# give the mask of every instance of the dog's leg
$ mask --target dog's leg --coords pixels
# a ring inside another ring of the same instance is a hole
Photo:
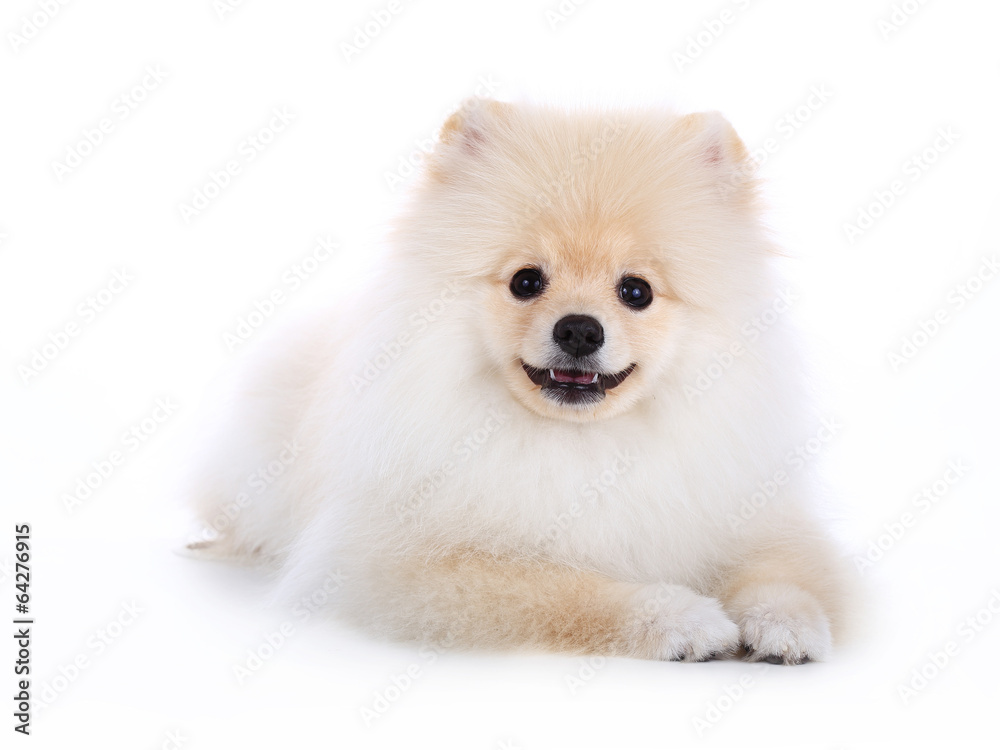
[[[382,567],[366,592],[366,617],[379,630],[393,637],[487,648],[532,647],[555,651],[672,660],[702,660],[734,650],[738,644],[738,628],[725,614],[719,602],[679,585],[623,583],[599,574],[543,561],[505,558],[471,552],[423,557],[418,561],[397,558],[391,567]]]
[[[847,585],[846,570],[840,557],[826,540],[821,538],[781,540],[760,548],[745,557],[741,564],[731,571],[718,594],[728,614],[740,627],[741,639],[749,660],[783,664],[800,664],[810,660],[823,660],[828,656],[834,640],[843,629],[847,608]]]

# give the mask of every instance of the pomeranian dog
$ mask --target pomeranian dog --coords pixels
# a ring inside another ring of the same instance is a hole
[[[262,561],[279,567],[290,598],[330,590],[338,614],[385,637],[481,648],[522,648],[695,662],[729,654],[786,665],[825,659],[844,627],[850,599],[848,569],[813,505],[814,486],[794,449],[822,429],[809,408],[774,263],[777,252],[764,226],[752,162],[730,123],[716,113],[680,116],[656,111],[580,112],[479,100],[467,103],[445,123],[376,276],[361,279],[357,296],[336,312],[299,326],[252,361],[232,418],[205,467],[196,498],[199,517],[211,533],[189,545],[203,555]]]

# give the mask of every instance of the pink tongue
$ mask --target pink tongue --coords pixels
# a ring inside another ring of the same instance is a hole
[[[553,372],[553,379],[558,382],[584,384],[589,384],[593,381],[594,373],[588,373],[576,374],[566,371],[555,369]]]

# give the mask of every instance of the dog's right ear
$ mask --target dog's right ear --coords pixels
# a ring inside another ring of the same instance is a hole
[[[463,163],[473,162],[483,156],[501,133],[509,126],[513,108],[510,104],[476,97],[468,99],[446,120],[438,135],[438,142],[431,166],[431,173],[439,178],[445,178],[448,174],[461,167]]]

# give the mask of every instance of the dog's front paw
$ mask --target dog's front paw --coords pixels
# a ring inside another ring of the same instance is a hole
[[[638,594],[638,631],[635,635],[641,644],[640,650],[650,658],[677,661],[704,661],[731,653],[739,647],[739,628],[726,614],[718,600],[698,594],[683,585],[659,584],[644,587]]]
[[[792,584],[768,584],[755,587],[751,595],[741,597],[746,603],[738,618],[742,642],[749,661],[763,661],[775,664],[797,665],[812,660],[824,660],[831,649],[831,634],[828,619],[817,601],[811,594]]]

